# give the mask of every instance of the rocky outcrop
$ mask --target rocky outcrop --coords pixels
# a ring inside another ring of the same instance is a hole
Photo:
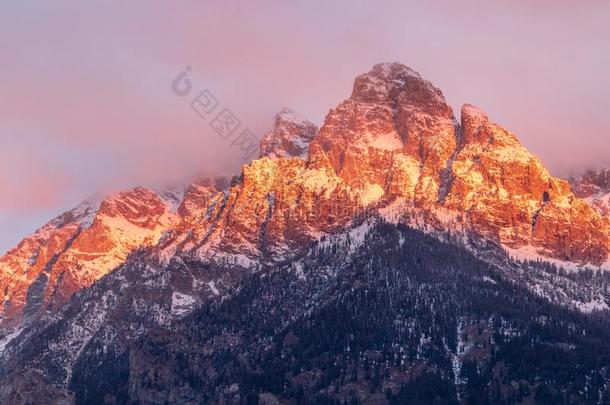
[[[484,112],[470,105],[462,107],[462,133],[460,147],[452,164],[452,186],[443,204],[448,208],[465,214],[475,231],[497,240],[509,248],[517,249],[530,246],[542,256],[548,256],[562,260],[600,265],[605,261],[608,255],[608,223],[593,209],[573,194],[567,181],[553,177],[538,158],[521,145],[515,135],[490,121]]]
[[[330,112],[320,132],[311,145],[310,161],[313,165],[331,169],[343,182],[354,185],[354,191],[358,193],[361,202],[365,204],[379,201],[383,198],[405,197],[420,205],[429,205],[436,202],[443,184],[442,173],[455,149],[457,140],[457,127],[451,109],[445,101],[442,93],[417,73],[401,64],[381,64],[375,66],[372,71],[358,77],[355,81],[352,96]]]
[[[260,145],[260,157],[281,158],[299,157],[303,158],[306,157],[309,149],[309,144],[316,134],[318,130],[317,126],[288,109],[284,109],[276,115],[274,127],[271,131],[264,136]]]
[[[438,227],[448,227],[445,217],[450,216],[464,227],[509,248],[565,261],[601,265],[608,257],[608,221],[587,204],[573,195],[567,182],[552,176],[537,157],[529,152],[511,132],[490,121],[483,111],[471,105],[463,106],[459,124],[440,91],[411,69],[399,64],[381,64],[356,79],[351,97],[330,112],[310,146],[309,155],[304,159],[265,157],[246,165],[232,187],[214,205],[216,220],[209,222],[201,243],[195,247],[196,256],[206,258],[230,255],[239,262],[246,263],[281,258],[320,236],[350,224],[358,212],[402,200],[405,217],[414,211],[422,212]]]

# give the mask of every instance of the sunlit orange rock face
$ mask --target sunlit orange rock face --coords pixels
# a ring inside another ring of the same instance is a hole
[[[3,325],[11,325],[26,317],[50,310],[55,310],[69,299],[74,292],[86,287],[124,262],[129,254],[135,249],[156,244],[165,230],[169,228],[175,220],[175,215],[170,212],[169,205],[155,193],[141,187],[105,198],[100,202],[89,201],[53,220],[31,236],[25,239],[14,249],[0,259],[0,305]]]
[[[330,112],[318,135],[311,144],[310,161],[314,165],[331,169],[342,181],[356,185],[364,202],[371,202],[390,197],[406,197],[423,206],[435,203],[438,199],[442,185],[442,173],[456,146],[456,125],[451,108],[447,105],[441,92],[410,69],[400,64],[376,65],[371,72],[360,76],[355,80],[352,96]]]
[[[538,158],[527,151],[512,133],[489,121],[485,113],[473,106],[465,105],[462,109],[460,147],[451,165],[453,178],[451,189],[443,203],[448,208],[465,213],[476,231],[499,241],[510,248],[519,248],[525,245],[531,245],[544,255],[567,261],[586,262],[599,265],[605,261],[608,255],[608,222],[586,203],[574,196],[567,181],[551,176]]]
[[[483,110],[464,104],[458,122],[439,89],[402,64],[381,64],[356,78],[351,96],[330,111],[320,129],[287,109],[277,114],[275,128],[263,138],[260,157],[247,165],[230,183],[219,180],[201,180],[187,186],[181,196],[168,196],[139,188],[103,199],[101,204],[85,204],[49,223],[0,260],[0,285],[3,325],[15,325],[24,318],[57,308],[77,290],[85,288],[124,262],[134,249],[153,246],[152,253],[163,264],[178,256],[230,265],[253,266],[262,261],[280,260],[292,256],[310,242],[349,226],[364,209],[399,206],[398,219],[421,214],[440,230],[451,226],[472,231],[512,249],[523,248],[559,260],[600,265],[608,260],[610,219],[573,194],[567,181],[552,177],[539,159],[524,148],[514,134],[490,121]]]
[[[206,223],[196,245],[181,246],[201,257],[236,255],[238,259],[270,258],[291,252],[310,241],[349,224],[353,216],[368,206],[387,205],[398,199],[406,203],[406,214],[411,210],[426,213],[426,217],[453,215],[467,227],[510,248],[531,247],[530,251],[562,260],[601,265],[608,257],[608,222],[591,207],[573,195],[567,182],[550,175],[539,159],[524,148],[514,134],[490,121],[484,112],[469,104],[462,108],[460,122],[455,119],[441,92],[411,69],[399,64],[383,64],[356,78],[351,97],[330,111],[323,125],[310,143],[307,158],[302,147],[294,156],[288,153],[290,138],[301,144],[304,131],[315,132],[311,127],[289,126],[278,117],[278,124],[293,130],[282,132],[282,142],[275,142],[281,153],[267,147],[263,157],[245,166],[240,177],[215,204],[215,219]]]

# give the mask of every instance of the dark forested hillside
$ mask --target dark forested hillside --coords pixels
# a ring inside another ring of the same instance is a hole
[[[326,241],[312,247],[307,255],[296,262],[262,270],[246,277],[222,299],[210,300],[189,316],[171,324],[148,329],[126,345],[115,345],[112,335],[98,334],[89,342],[74,366],[68,385],[77,403],[227,403],[355,404],[359,403],[422,404],[609,403],[610,326],[605,315],[587,315],[554,305],[537,296],[496,267],[480,260],[464,249],[405,227],[381,223],[373,227],[361,245],[347,238],[338,242]]]

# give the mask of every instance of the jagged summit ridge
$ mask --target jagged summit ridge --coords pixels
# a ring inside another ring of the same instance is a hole
[[[393,210],[396,221],[433,229],[467,231],[506,246],[514,254],[599,266],[608,261],[610,220],[573,194],[567,182],[551,176],[540,160],[526,149],[511,132],[492,122],[482,110],[469,104],[462,106],[459,123],[440,90],[404,64],[379,64],[355,79],[351,96],[330,111],[320,129],[286,108],[277,114],[274,127],[261,141],[261,157],[246,165],[230,184],[213,181],[197,181],[176,193],[159,193],[140,187],[102,200],[97,208],[80,208],[66,215],[59,226],[49,226],[45,237],[32,236],[0,260],[0,286],[5,293],[0,303],[4,322],[18,323],[24,314],[56,308],[71,296],[122,264],[133,251],[146,247],[163,266],[175,259],[193,260],[244,268],[291,258],[311,242],[356,224],[360,214],[374,210]]]
[[[568,183],[551,176],[539,159],[522,146],[515,135],[491,121],[481,109],[465,104],[458,124],[441,91],[403,64],[377,64],[371,71],[356,78],[352,95],[329,113],[319,131],[311,141],[308,154],[304,161],[280,159],[255,161],[243,169],[240,183],[230,189],[223,203],[229,212],[221,212],[222,232],[215,226],[197,252],[207,258],[220,244],[235,255],[246,251],[249,258],[271,257],[293,249],[319,235],[349,225],[352,214],[371,206],[387,205],[399,200],[407,203],[406,213],[424,212],[432,223],[445,221],[448,217],[473,231],[499,242],[512,249],[527,249],[541,255],[581,263],[601,264],[606,260],[608,249],[607,225],[596,212],[572,195]],[[571,236],[573,243],[554,236],[563,232]]]

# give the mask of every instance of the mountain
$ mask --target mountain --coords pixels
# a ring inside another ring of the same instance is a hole
[[[572,277],[551,266],[538,263],[515,263],[494,244],[478,245],[476,252],[487,252],[485,258],[477,257],[459,240],[447,234],[428,235],[408,227],[371,218],[347,232],[335,234],[307,247],[296,260],[248,271],[237,267],[222,267],[178,257],[163,267],[146,252],[136,253],[122,266],[89,288],[78,293],[58,314],[29,325],[5,347],[0,368],[0,403],[332,403],[520,403],[526,401],[549,404],[607,403],[610,357],[605,343],[610,336],[609,312],[582,314],[596,307],[574,302],[603,293],[607,301],[609,277],[603,274]]]
[[[89,286],[124,262],[133,250],[158,243],[164,232],[175,223],[176,215],[171,208],[177,197],[172,195],[161,196],[146,188],[136,188],[105,197],[99,201],[88,201],[54,219],[26,239],[0,259],[0,288],[4,294],[1,304],[0,322],[4,325],[15,326],[22,320],[42,312],[55,310],[67,301],[73,293]]]
[[[575,193],[578,197],[583,199],[599,211],[601,215],[606,217],[610,216],[610,168],[602,168],[594,170],[588,170],[580,176],[574,176],[569,178]]]
[[[85,288],[124,262],[129,253],[142,247],[160,244],[165,260],[183,252],[203,260],[252,266],[259,261],[283,260],[303,246],[347,226],[357,216],[380,207],[396,206],[404,222],[420,221],[435,229],[469,230],[502,244],[519,258],[539,257],[598,267],[608,262],[610,219],[590,195],[585,195],[595,208],[573,194],[567,181],[552,177],[538,158],[527,151],[512,133],[491,122],[482,110],[465,104],[458,123],[440,91],[414,71],[401,64],[381,64],[356,79],[351,97],[330,111],[321,129],[287,109],[277,115],[274,129],[263,138],[260,158],[243,167],[242,173],[230,185],[194,184],[180,196],[172,195],[168,199],[142,187],[104,199],[97,207],[88,202],[52,221],[0,260],[2,299],[2,326],[16,326],[25,315],[57,309],[76,291]]]
[[[230,181],[206,178],[167,193],[138,188],[87,202],[51,221],[0,260],[0,285],[3,295],[0,342],[0,402],[109,403],[278,403],[405,402],[405,398],[418,398],[414,403],[476,402],[513,403],[528,399],[543,403],[607,402],[610,362],[603,343],[610,335],[607,319],[610,277],[597,269],[610,268],[610,217],[591,198],[607,190],[601,174],[568,181],[557,178],[507,130],[492,122],[482,110],[466,103],[457,119],[439,90],[406,65],[383,63],[356,78],[351,96],[330,111],[320,129],[288,109],[277,114],[274,128],[261,141],[261,154]]]
[[[318,130],[316,125],[299,116],[293,111],[289,109],[284,109],[276,115],[275,123],[273,129],[262,138],[260,146],[260,157],[281,158],[297,157],[306,158],[309,148],[309,144],[315,136]]]

